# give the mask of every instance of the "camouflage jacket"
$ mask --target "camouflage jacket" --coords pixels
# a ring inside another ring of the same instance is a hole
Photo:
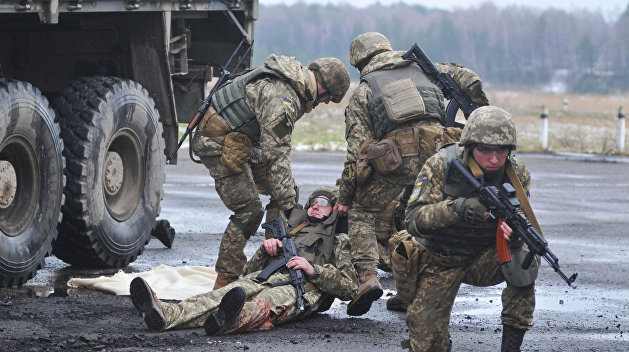
[[[463,223],[463,218],[454,210],[456,199],[449,197],[445,194],[446,180],[446,172],[443,160],[439,154],[435,154],[426,161],[416,180],[414,190],[409,199],[406,211],[406,227],[413,236],[421,237],[438,236],[447,228]],[[512,154],[509,159],[525,191],[529,192],[531,178],[528,168]],[[458,147],[459,159],[463,151],[463,147]]]
[[[303,116],[306,111],[306,105],[316,94],[316,88],[309,75],[309,70],[293,57],[270,55],[263,64],[269,68],[283,75],[286,79],[269,76],[262,77],[248,83],[245,88],[246,98],[246,103],[254,114],[260,126],[260,138],[259,145],[261,152],[261,159],[251,161],[265,163],[269,166],[271,190],[271,195],[278,203],[281,210],[287,210],[295,206],[295,197],[294,182],[290,166],[291,137],[295,122]],[[196,135],[193,142],[197,145],[194,150],[200,156],[217,156],[221,154],[222,145],[210,138]]]
[[[312,276],[308,277],[308,281],[316,286],[319,292],[308,291],[305,298],[312,303],[321,297],[321,293],[328,293],[342,300],[351,300],[357,292],[357,284],[358,280],[356,272],[351,262],[349,238],[346,234],[342,234],[335,235],[335,244],[334,253],[335,265],[328,263],[321,265],[313,264],[315,272]],[[249,261],[245,267],[243,275],[254,276],[277,258],[269,256],[261,246]],[[266,281],[270,284],[287,280],[288,275],[285,270],[279,270]],[[321,226],[319,223],[311,226]]]
[[[372,98],[372,90],[367,82],[362,81],[350,97],[349,104],[345,111],[345,136],[347,143],[347,157],[339,186],[340,192],[339,202],[347,206],[352,203],[357,185],[355,179],[356,164],[361,146],[365,140],[374,139],[375,135],[372,119],[369,114]],[[435,64],[440,71],[450,73],[456,82],[460,84],[469,96],[479,105],[487,105],[488,101],[482,89],[480,78],[472,71],[456,63],[447,63],[443,64]],[[390,51],[374,56],[361,73],[361,78],[367,74],[379,70],[390,70],[411,64],[411,62],[401,58],[403,51]]]

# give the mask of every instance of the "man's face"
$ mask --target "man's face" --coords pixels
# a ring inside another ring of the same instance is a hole
[[[510,146],[493,145],[483,144],[479,144],[474,147],[472,153],[474,159],[484,171],[488,171],[489,172],[498,170],[504,166],[506,160],[510,150]]]
[[[329,216],[332,211],[331,203],[327,197],[323,196],[318,196],[312,200],[311,204],[307,211],[308,216],[311,216],[319,219],[323,219],[324,217]]]

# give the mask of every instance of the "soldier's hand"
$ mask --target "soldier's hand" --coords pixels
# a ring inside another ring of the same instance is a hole
[[[462,205],[462,210],[461,215],[465,221],[472,223],[479,223],[485,221],[488,217],[487,209],[480,201],[478,197],[472,198],[467,198],[463,200]]]
[[[510,240],[511,239],[511,235],[513,232],[513,231],[509,225],[506,222],[502,221],[500,225],[500,229],[503,235],[506,240]]]
[[[351,206],[341,204],[338,202],[337,202],[334,210],[338,210],[338,214],[342,216],[344,215],[348,212],[351,207]]]
[[[283,247],[281,241],[275,238],[270,238],[272,239],[266,239],[263,243],[262,245],[265,251],[265,252],[271,256],[276,256],[278,253],[278,248],[279,248]]]
[[[295,269],[295,270],[299,269],[303,270],[306,276],[309,277],[313,275],[315,271],[313,266],[304,258],[299,256],[294,256],[287,262],[286,266],[289,268]]]

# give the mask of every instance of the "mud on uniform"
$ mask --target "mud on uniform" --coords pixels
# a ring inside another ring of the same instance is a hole
[[[271,200],[267,209],[267,219],[275,218],[283,211],[293,208],[296,202],[295,185],[290,166],[291,136],[294,124],[306,111],[306,104],[315,100],[316,84],[311,72],[293,57],[271,55],[265,60],[264,65],[232,80],[225,86],[218,90],[212,100],[212,105],[202,120],[192,142],[193,151],[199,156],[215,181],[215,188],[224,204],[233,212],[222,239],[215,268],[218,274],[236,278],[241,274],[246,261],[244,251],[248,238],[256,232],[264,213],[259,194],[270,195]],[[235,172],[226,167],[225,153],[234,150],[243,158],[239,164],[240,169]],[[234,149],[230,143],[230,150],[225,146],[232,132],[238,132]],[[237,150],[244,144],[244,152]]]
[[[291,237],[296,243],[299,255],[307,259],[315,269],[315,274],[307,278],[305,300],[311,305],[302,312],[296,305],[295,289],[290,284],[272,287],[272,284],[288,280],[289,276],[286,268],[278,270],[264,282],[257,282],[256,277],[261,270],[278,258],[269,256],[261,246],[247,264],[245,270],[245,276],[222,288],[189,298],[177,304],[161,303],[166,323],[166,329],[201,327],[208,316],[216,311],[224,294],[234,287],[239,286],[245,289],[247,298],[242,310],[230,324],[222,329],[221,333],[263,330],[270,330],[275,326],[306,317],[316,311],[328,310],[331,300],[337,297],[343,300],[350,300],[356,292],[356,273],[351,263],[349,249],[349,240],[346,234],[335,234],[337,214],[335,211],[329,218],[318,224],[310,224],[300,229]],[[296,208],[291,214],[288,224],[289,231],[306,221],[306,210]]]
[[[409,328],[411,346],[414,351],[446,351],[449,346],[448,333],[451,310],[461,283],[478,286],[493,286],[505,281],[497,258],[496,241],[497,222],[489,220],[479,224],[471,224],[463,220],[455,208],[456,198],[472,196],[470,186],[449,172],[449,166],[454,157],[462,159],[463,148],[452,143],[427,160],[416,181],[416,185],[409,200],[406,215],[406,226],[409,233],[417,240],[419,249],[419,264],[415,299],[408,308],[406,321]],[[502,294],[503,308],[501,318],[503,324],[526,330],[531,328],[535,303],[534,284],[523,288],[513,286],[508,283]],[[509,156],[508,163],[512,164],[524,189],[528,194],[530,183],[530,174],[524,164],[513,156]],[[509,180],[503,172],[496,180],[485,180],[485,185],[499,185]]]

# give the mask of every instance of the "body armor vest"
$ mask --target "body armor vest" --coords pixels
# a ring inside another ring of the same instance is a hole
[[[497,220],[488,220],[480,224],[472,224],[462,221],[456,224],[446,228],[440,229],[437,234],[424,234],[416,239],[427,247],[440,253],[455,255],[475,256],[487,248],[495,245],[497,226]],[[455,157],[461,160],[461,153],[457,142],[440,149],[438,153],[442,160],[446,176],[446,182],[444,191],[445,195],[448,199],[466,198],[474,197],[475,195],[471,187],[459,173],[455,168],[450,166]],[[480,182],[485,186],[484,180],[481,178]],[[505,183],[508,179],[503,176]]]
[[[335,257],[334,253],[335,245],[335,233],[337,218],[337,212],[330,215],[325,221],[317,224],[309,224],[290,236],[294,241],[296,245],[298,254],[306,259],[312,264],[323,265],[327,263],[335,265]],[[289,228],[295,228],[307,220],[307,211],[304,209],[294,209],[288,222]]]
[[[254,114],[246,103],[246,85],[250,82],[258,78],[263,75],[269,75],[283,80],[286,78],[277,72],[262,65],[250,71],[235,78],[217,90],[211,99],[212,105],[227,124],[232,131],[239,132],[249,136],[259,136],[261,132],[259,123]]]
[[[397,129],[410,126],[414,122],[425,119],[434,119],[444,125],[445,114],[444,97],[440,89],[432,83],[417,65],[409,64],[409,65],[391,70],[382,70],[369,73],[362,78],[370,85],[373,95],[369,113],[373,120],[374,131],[376,139],[380,140],[387,134]],[[388,113],[385,100],[383,97],[383,88],[386,95],[395,95],[401,89],[410,88],[402,84],[397,84],[410,79],[409,85],[413,85],[421,98],[411,98],[396,102],[394,109],[415,109],[421,112],[401,123],[394,121],[394,117],[390,116],[392,109],[390,105]]]

